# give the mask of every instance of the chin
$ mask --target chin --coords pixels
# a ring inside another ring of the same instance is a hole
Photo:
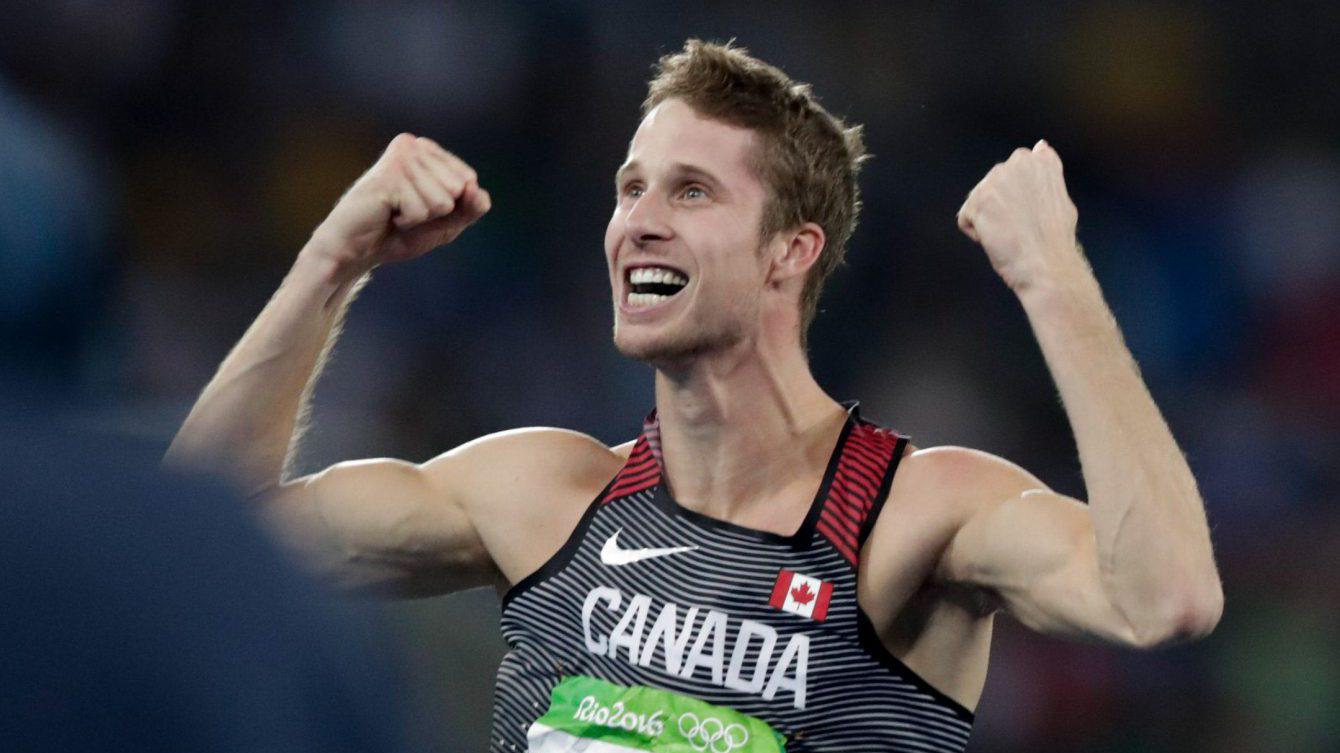
[[[622,330],[616,325],[614,335],[614,345],[621,355],[659,368],[681,366],[706,353],[730,347],[741,340],[738,334],[717,333],[701,330],[656,333],[644,332],[633,333]]]

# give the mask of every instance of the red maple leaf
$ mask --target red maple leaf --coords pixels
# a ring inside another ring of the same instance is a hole
[[[802,605],[806,604],[814,598],[814,594],[808,587],[807,583],[802,582],[799,586],[791,590],[790,595],[795,602]]]

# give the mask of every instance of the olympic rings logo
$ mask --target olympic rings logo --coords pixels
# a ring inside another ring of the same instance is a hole
[[[701,720],[691,712],[687,712],[680,716],[678,723],[679,730],[696,751],[715,753],[728,753],[745,745],[749,739],[749,734],[745,727],[737,723],[727,725],[715,717],[706,717]]]

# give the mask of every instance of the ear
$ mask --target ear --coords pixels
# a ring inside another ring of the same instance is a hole
[[[826,237],[821,227],[814,222],[807,222],[794,229],[780,233],[775,237],[771,265],[768,279],[771,284],[780,285],[791,279],[803,279],[808,271],[817,261],[826,244]]]

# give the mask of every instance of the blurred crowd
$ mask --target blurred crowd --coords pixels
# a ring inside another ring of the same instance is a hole
[[[652,402],[650,370],[621,359],[610,344],[611,304],[600,239],[613,202],[613,175],[635,126],[651,63],[689,38],[732,39],[814,87],[828,108],[866,126],[865,210],[846,265],[831,281],[809,340],[813,369],[834,398],[861,398],[864,413],[910,434],[918,445],[965,444],[1020,462],[1058,490],[1083,497],[1083,482],[1068,425],[1021,308],[953,221],[961,199],[994,162],[1044,136],[1059,150],[1080,216],[1080,236],[1135,357],[1202,486],[1226,588],[1226,614],[1216,634],[1193,646],[1142,654],[1040,638],[1001,618],[971,751],[1233,753],[1262,750],[1321,753],[1340,749],[1340,209],[1340,5],[1328,2],[898,3],[645,3],[403,0],[55,1],[6,6],[0,19],[0,369],[25,391],[82,405],[86,422],[166,442],[215,368],[275,288],[314,225],[400,130],[433,137],[476,167],[495,210],[453,246],[407,265],[379,270],[358,301],[318,391],[302,470],[353,457],[394,456],[418,461],[486,432],[526,425],[569,426],[615,444],[632,437]],[[479,592],[388,608],[413,686],[404,704],[438,729],[442,750],[483,749],[499,642],[495,595]]]

